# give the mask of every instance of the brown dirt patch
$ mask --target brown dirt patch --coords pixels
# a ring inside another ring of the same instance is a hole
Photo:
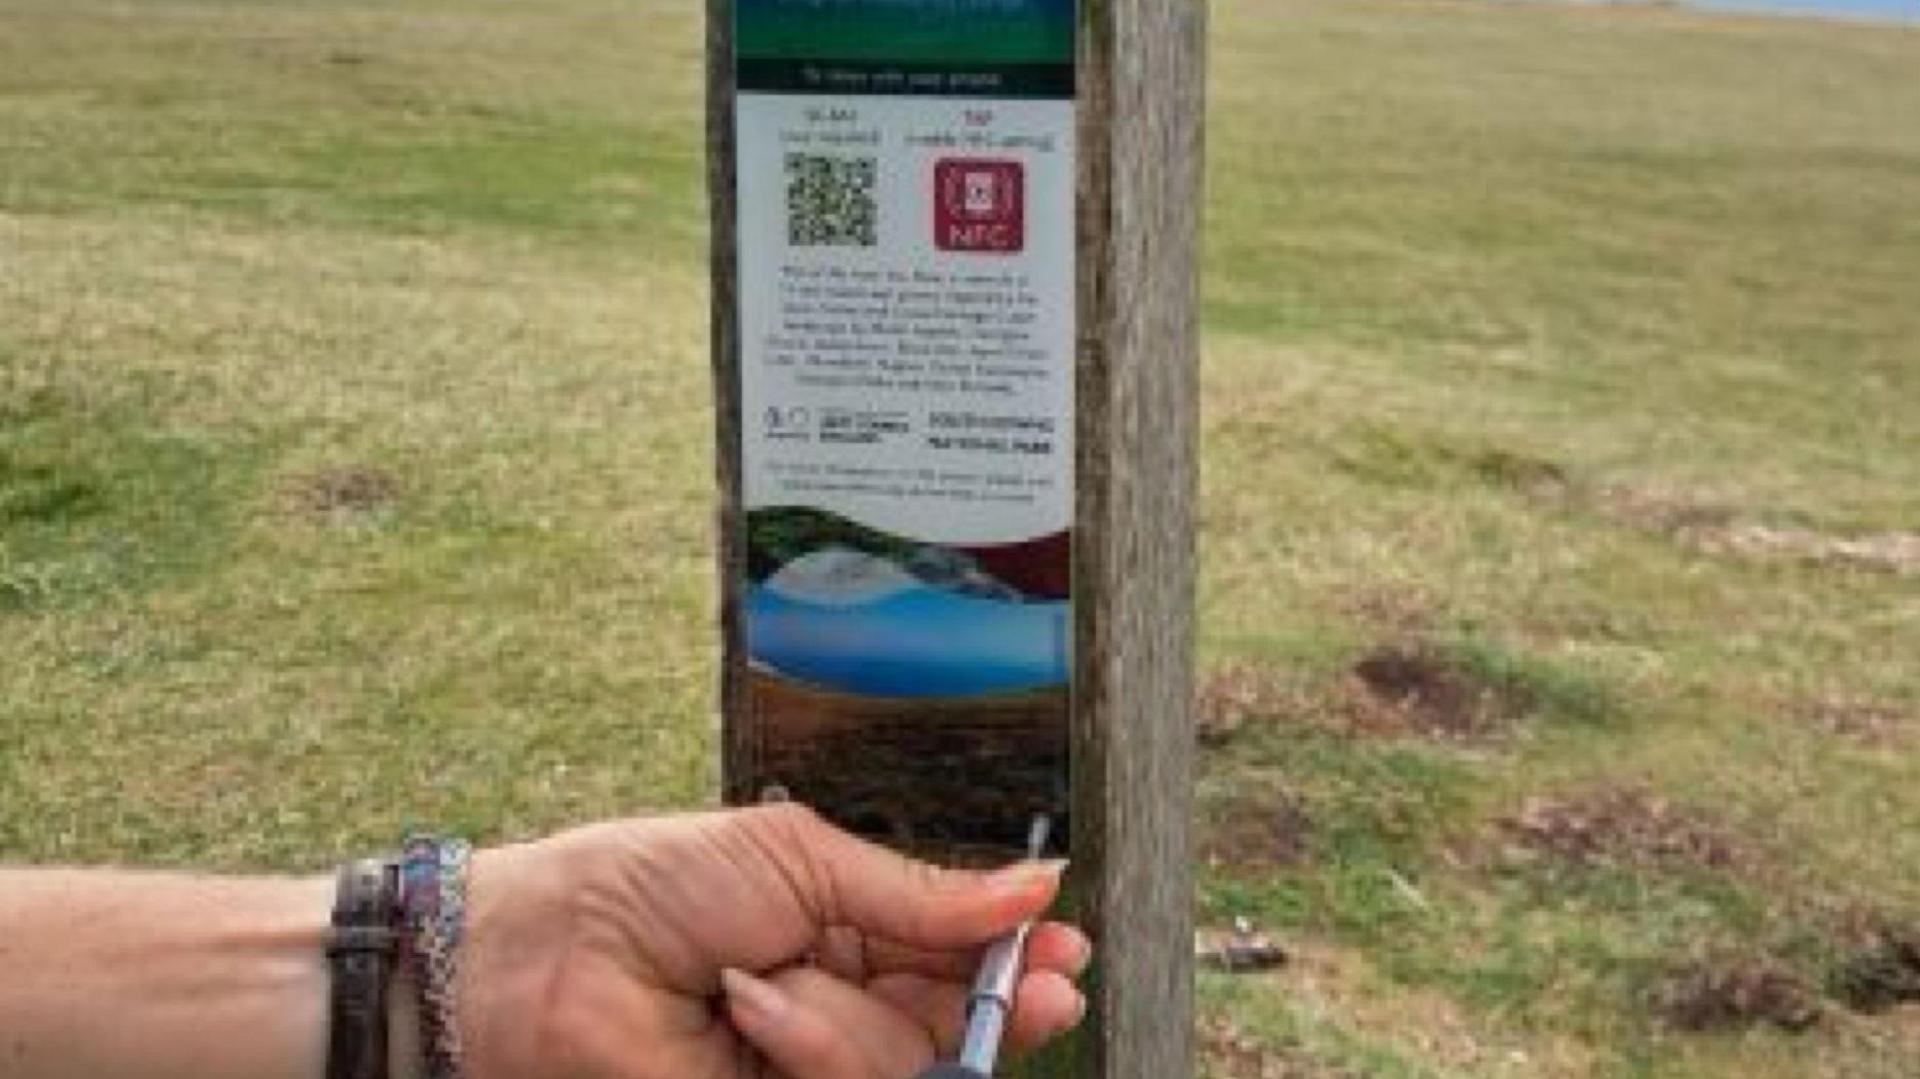
[[[1834,996],[1853,1011],[1871,1015],[1878,1015],[1904,1005],[1920,1003],[1920,925],[1900,925],[1882,921],[1865,927],[1853,934],[1856,938],[1835,971],[1830,984]]]
[[[1674,971],[1654,992],[1653,1009],[1664,1022],[1677,1029],[1700,1032],[1744,1029],[1765,1024],[1796,1033],[1810,1028],[1821,1019],[1821,1005],[1816,991],[1803,977],[1768,957],[1723,955],[1698,959]]]
[[[392,505],[400,494],[400,484],[391,474],[371,468],[353,467],[327,470],[295,478],[287,487],[287,499],[298,513],[312,519],[336,523],[373,514]]]
[[[1498,822],[1517,852],[1528,857],[1543,857],[1576,866],[1664,864],[1722,869],[1742,861],[1742,851],[1731,830],[1697,811],[1677,806],[1669,800],[1637,788],[1608,787],[1561,798],[1540,797],[1529,799],[1519,812]]]
[[[1349,734],[1391,737],[1408,735],[1439,740],[1487,740],[1505,733],[1537,706],[1534,695],[1524,684],[1488,675],[1440,645],[1413,638],[1382,644],[1360,658],[1328,684],[1311,690],[1258,665],[1228,663],[1203,675],[1195,695],[1196,738],[1203,747],[1217,748],[1228,744],[1244,731],[1261,725],[1290,724]]]
[[[1271,672],[1248,664],[1228,664],[1204,675],[1196,692],[1195,710],[1196,736],[1202,746],[1217,747],[1225,744],[1252,722],[1287,714],[1292,708],[1295,696],[1288,685]]]
[[[1201,839],[1201,854],[1210,868],[1238,871],[1265,872],[1299,865],[1307,859],[1313,823],[1298,799],[1282,790],[1263,798],[1239,796],[1208,812]]]
[[[1383,645],[1352,665],[1340,690],[1352,727],[1364,733],[1413,733],[1441,739],[1480,739],[1505,730],[1529,711],[1534,703],[1521,687],[1489,681],[1437,647],[1420,643]]]

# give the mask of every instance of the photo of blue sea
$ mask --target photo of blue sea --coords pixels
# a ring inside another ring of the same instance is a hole
[[[767,580],[749,586],[744,609],[749,654],[758,665],[813,687],[867,696],[900,698],[953,697],[1024,692],[1063,686],[1068,681],[1070,607],[1066,601],[1032,601],[984,581],[934,583],[907,572],[889,560],[837,546],[804,555]]]

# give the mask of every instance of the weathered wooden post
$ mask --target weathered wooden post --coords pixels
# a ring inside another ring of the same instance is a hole
[[[1092,1029],[1079,1042],[1081,1076],[1177,1079],[1191,1074],[1190,716],[1196,412],[1196,232],[1200,194],[1203,7],[1188,0],[709,0],[709,121],[724,644],[725,785],[736,803],[784,792],[863,832],[953,859],[1014,845],[1036,812],[1059,820],[1081,916],[1098,941]]]

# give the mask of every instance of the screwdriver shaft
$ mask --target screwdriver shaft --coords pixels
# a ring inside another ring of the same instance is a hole
[[[984,1076],[991,1076],[999,1053],[1020,975],[1026,943],[1033,926],[1031,919],[992,942],[985,952],[969,998],[966,1029],[958,1063]],[[1028,860],[1037,860],[1044,852],[1051,827],[1050,818],[1044,814],[1035,817],[1028,835]]]

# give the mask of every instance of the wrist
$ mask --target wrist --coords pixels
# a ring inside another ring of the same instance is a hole
[[[570,925],[570,886],[563,838],[476,851],[469,867],[467,918],[456,997],[466,1079],[497,1079],[524,1074],[532,1066],[551,985],[558,977]]]
[[[263,878],[231,882],[168,882],[186,893],[162,905],[205,912],[205,929],[182,924],[175,935],[162,930],[150,938],[162,943],[138,962],[147,969],[146,986],[132,991],[155,1001],[178,1000],[183,992],[199,998],[194,1020],[208,1031],[247,1031],[237,1042],[247,1049],[229,1058],[211,1055],[223,1035],[206,1035],[204,1060],[199,1037],[159,1035],[158,1044],[179,1048],[183,1059],[197,1061],[176,1074],[208,1076],[294,1076],[321,1079],[325,1075],[328,973],[324,953],[333,888],[332,878]],[[147,1075],[168,1076],[176,1073],[151,1058]]]
[[[257,1073],[289,1075],[324,1079],[327,1053],[329,973],[325,956],[334,886],[331,876],[250,881],[244,890],[249,900],[233,911],[236,919],[220,945],[252,954],[264,986],[274,987],[258,998],[262,1012],[275,1008],[282,1018],[268,1022],[263,1045],[280,1047],[273,1054],[279,1069]]]

